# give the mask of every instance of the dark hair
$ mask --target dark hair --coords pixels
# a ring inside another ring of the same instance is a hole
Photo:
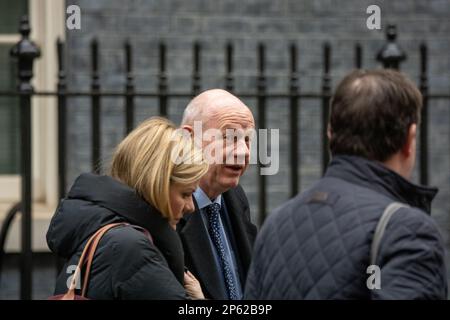
[[[422,105],[422,95],[412,81],[397,70],[356,70],[347,75],[339,84],[331,101],[330,124],[331,137],[330,142],[330,148],[332,155],[344,154],[364,157],[371,160],[384,161],[402,148],[406,142],[408,131],[411,124],[420,123],[420,113]]]

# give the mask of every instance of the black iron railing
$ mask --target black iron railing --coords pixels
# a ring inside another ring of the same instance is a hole
[[[139,97],[157,98],[160,116],[168,116],[168,101],[173,98],[190,98],[199,93],[201,89],[201,43],[195,42],[193,46],[192,86],[190,92],[174,92],[169,90],[166,58],[168,49],[163,41],[159,45],[159,69],[157,90],[150,92],[136,92],[133,71],[132,47],[129,41],[124,43],[125,59],[125,86],[123,91],[105,91],[101,89],[99,50],[99,43],[95,38],[91,43],[91,86],[89,91],[71,91],[67,84],[66,66],[64,62],[64,43],[58,39],[56,46],[58,61],[58,81],[56,91],[47,91],[35,92],[30,83],[33,76],[33,61],[41,55],[39,49],[29,38],[30,30],[28,18],[23,17],[20,24],[21,40],[11,49],[11,55],[16,58],[18,69],[18,89],[14,91],[0,91],[0,96],[19,96],[21,113],[20,131],[21,135],[21,173],[22,181],[21,202],[12,208],[4,221],[0,236],[0,264],[7,232],[15,215],[20,212],[22,216],[21,229],[21,299],[31,299],[32,267],[31,228],[32,193],[31,182],[32,173],[31,114],[31,96],[53,96],[57,98],[58,120],[58,190],[60,199],[66,195],[67,153],[66,145],[67,131],[67,99],[82,96],[91,98],[92,144],[91,170],[99,173],[101,154],[101,102],[103,97],[116,97],[124,99],[125,133],[130,132],[134,126],[134,117],[135,99]],[[298,69],[298,47],[294,44],[287,45],[290,54],[289,85],[286,92],[268,93],[267,88],[265,46],[262,42],[257,47],[258,74],[255,92],[235,92],[240,98],[255,98],[257,102],[258,127],[265,128],[266,122],[267,99],[282,98],[289,100],[290,156],[290,194],[295,196],[300,190],[300,175],[298,170],[299,156],[299,135],[298,120],[302,100],[311,99],[321,101],[322,143],[320,147],[322,154],[322,167],[324,171],[329,160],[327,130],[329,103],[332,94],[331,81],[331,45],[326,42],[323,46],[323,60],[322,83],[320,92],[302,92],[299,84],[300,76]],[[420,44],[420,81],[419,85],[424,97],[424,104],[420,134],[420,143],[421,147],[419,168],[421,184],[428,184],[429,175],[428,156],[428,102],[432,99],[450,99],[450,94],[440,94],[430,95],[428,91],[427,65],[428,61],[426,44]],[[375,56],[385,68],[399,68],[406,55],[397,44],[395,26],[388,26],[387,31],[387,43]],[[235,83],[233,62],[234,48],[231,42],[225,45],[225,90],[234,91]],[[266,216],[267,205],[266,201],[267,183],[265,176],[258,174],[258,197],[259,223],[263,222]],[[361,44],[355,43],[354,68],[363,67]]]

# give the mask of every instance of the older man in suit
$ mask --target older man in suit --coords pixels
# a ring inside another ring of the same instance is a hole
[[[177,226],[185,251],[185,264],[201,283],[206,298],[238,300],[242,298],[247,273],[250,263],[253,244],[256,236],[256,227],[251,223],[249,206],[245,193],[239,185],[239,179],[248,167],[250,155],[250,137],[254,127],[254,120],[250,109],[239,99],[225,90],[213,89],[204,92],[195,97],[186,108],[182,120],[182,127],[194,134],[194,138],[198,139],[198,125],[201,125],[201,134],[213,130],[214,134],[204,135],[200,142],[205,151],[209,150],[215,161],[211,162],[209,170],[201,180],[198,188],[193,195],[196,209],[194,213],[185,215]]]

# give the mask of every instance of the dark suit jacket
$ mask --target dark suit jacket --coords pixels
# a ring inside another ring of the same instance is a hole
[[[194,198],[196,208],[195,212],[185,215],[176,227],[182,241],[185,253],[185,265],[194,275],[199,281],[206,298],[211,299],[228,299],[227,293],[222,288],[220,284],[220,274],[221,270],[217,270],[213,252],[208,239],[209,235],[203,223],[200,211]],[[242,285],[244,285],[251,260],[252,250],[257,231],[257,227],[250,222],[250,211],[248,201],[242,188],[238,186],[222,194],[223,200],[225,203],[231,225],[231,237],[235,245],[234,249],[237,255],[240,277]]]

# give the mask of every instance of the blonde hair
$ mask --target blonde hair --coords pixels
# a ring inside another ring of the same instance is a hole
[[[113,156],[110,173],[112,177],[126,184],[132,188],[149,203],[159,210],[163,216],[169,219],[173,218],[169,199],[170,183],[178,183],[184,185],[198,181],[208,171],[208,165],[203,157],[202,151],[196,147],[190,135],[181,134],[181,130],[168,120],[160,117],[152,117],[142,123],[129,134],[117,147]],[[172,160],[174,156],[179,158],[184,150],[182,162]]]

